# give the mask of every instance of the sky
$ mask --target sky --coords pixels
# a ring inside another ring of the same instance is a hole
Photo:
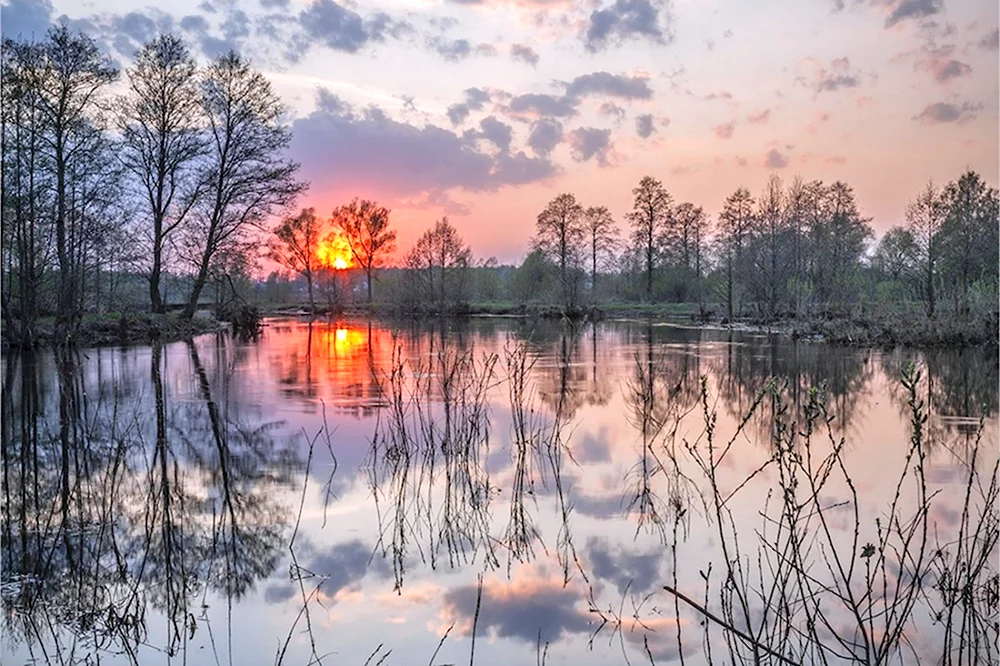
[[[161,30],[182,34],[201,63],[234,48],[251,58],[284,100],[293,136],[289,151],[311,187],[298,203],[324,215],[355,197],[374,199],[391,209],[401,255],[436,220],[446,214],[479,257],[518,262],[528,250],[537,214],[558,194],[571,191],[583,206],[606,205],[622,227],[637,182],[646,174],[661,180],[676,201],[693,201],[714,218],[726,197],[740,186],[759,194],[770,174],[850,183],[877,233],[903,222],[904,207],[930,179],[941,185],[974,168],[994,187],[998,181],[998,3],[994,0],[610,0],[376,0],[361,2],[326,0],[173,0],[165,10],[133,0],[6,0],[0,4],[0,29],[5,37],[41,37],[48,25],[60,21],[94,36],[122,67],[128,67],[138,47]]]

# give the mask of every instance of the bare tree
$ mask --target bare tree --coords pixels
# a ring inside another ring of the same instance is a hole
[[[601,255],[608,255],[613,252],[613,246],[617,238],[618,232],[611,214],[605,206],[587,208],[584,215],[588,245],[590,250],[591,268],[591,292],[596,293],[597,282],[596,278],[599,259]]]
[[[821,208],[822,214],[812,230],[812,265],[813,269],[812,282],[821,303],[828,307],[832,305],[844,306],[856,292],[858,269],[868,241],[873,236],[869,218],[863,218],[859,212],[852,188],[844,182],[838,181],[825,190],[825,200]]]
[[[632,226],[632,237],[634,246],[641,251],[644,259],[644,269],[646,276],[646,298],[651,301],[653,292],[653,274],[659,258],[661,240],[670,223],[673,201],[661,182],[649,176],[645,176],[633,190],[634,200],[632,213],[627,214]]]
[[[427,301],[436,302],[439,311],[460,300],[466,283],[464,271],[472,265],[472,253],[450,221],[444,217],[431,228],[425,231],[407,256],[406,261],[407,266],[415,270],[422,281]]]
[[[396,250],[396,231],[389,228],[389,210],[372,201],[354,199],[350,204],[338,207],[332,213],[331,224],[342,232],[347,241],[355,261],[364,269],[367,280],[367,295],[369,306],[372,302],[372,284],[375,268],[384,265],[386,257]]]
[[[53,263],[54,227],[51,222],[54,208],[50,171],[44,168],[46,145],[43,141],[44,125],[39,90],[33,85],[38,75],[33,71],[43,66],[43,45],[18,42],[5,38],[0,55],[3,64],[0,70],[0,122],[2,126],[2,203],[0,249],[3,255],[0,294],[7,335],[16,334],[18,344],[29,346],[35,337],[35,326],[42,306],[41,301]]]
[[[758,302],[767,317],[773,317],[777,314],[778,304],[783,301],[791,266],[787,259],[789,247],[786,247],[786,203],[783,184],[779,176],[772,174],[769,178],[762,194],[758,201],[758,234],[753,255],[753,268],[752,283]]]
[[[84,161],[86,156],[103,137],[94,124],[97,98],[102,89],[117,78],[118,71],[92,38],[81,33],[74,34],[64,24],[50,29],[40,52],[39,66],[28,70],[30,79],[27,83],[37,91],[41,121],[44,125],[42,140],[54,177],[56,255],[59,272],[57,323],[60,339],[65,339],[78,325],[81,314],[79,306],[82,284],[78,259],[73,243],[76,235],[71,214],[73,187],[72,175],[77,160]]]
[[[161,313],[165,310],[160,288],[166,244],[171,235],[184,221],[197,199],[197,160],[206,148],[202,131],[202,112],[196,65],[183,41],[178,36],[163,34],[146,43],[138,52],[134,66],[127,70],[129,92],[118,101],[117,122],[123,141],[122,162],[139,184],[151,227],[151,261],[148,276],[152,312]]]
[[[940,193],[931,181],[929,181],[923,191],[912,201],[907,204],[906,213],[907,226],[919,250],[923,276],[922,283],[927,306],[927,317],[934,317],[936,304],[935,279],[940,252],[940,239],[939,234],[947,213]]]
[[[674,227],[676,238],[678,260],[682,268],[685,281],[684,288],[686,294],[689,287],[687,281],[693,279],[700,309],[703,313],[704,308],[703,297],[703,253],[708,223],[703,208],[688,202],[677,205],[673,214]]]
[[[316,217],[314,208],[301,209],[298,215],[284,218],[274,230],[274,238],[269,245],[269,257],[291,270],[301,274],[306,280],[311,313],[315,311],[314,288],[314,277],[320,263],[317,251],[323,226],[321,221]]]
[[[576,281],[572,273],[578,260],[585,233],[582,207],[577,202],[573,194],[563,193],[554,198],[538,216],[536,222],[536,236],[532,244],[559,266],[563,303],[570,306],[576,303]]]
[[[268,217],[290,205],[306,185],[295,180],[298,164],[282,158],[290,140],[290,130],[282,123],[284,108],[267,79],[238,54],[231,52],[219,57],[208,66],[202,81],[202,103],[209,139],[208,166],[202,174],[204,194],[194,210],[195,215],[185,230],[188,252],[198,271],[184,314],[188,318],[193,316],[216,254],[241,245],[248,230],[261,225]]]
[[[720,253],[725,268],[725,294],[728,318],[731,323],[734,314],[734,298],[736,281],[744,276],[744,253],[755,224],[754,201],[747,188],[740,188],[727,198],[719,217],[718,229],[719,233]]]

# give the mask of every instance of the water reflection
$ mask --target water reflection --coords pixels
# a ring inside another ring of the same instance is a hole
[[[273,495],[274,486],[288,483],[300,464],[295,447],[274,437],[278,425],[246,406],[227,379],[240,360],[225,343],[216,348],[214,363],[206,365],[194,343],[146,349],[149,393],[134,390],[132,377],[122,376],[122,364],[137,372],[138,365],[120,363],[117,351],[90,350],[89,359],[74,351],[62,351],[48,358],[27,354],[5,358],[4,415],[3,599],[7,636],[40,658],[70,661],[106,649],[137,662],[136,648],[150,639],[151,608],[166,622],[162,641],[156,647],[169,656],[183,652],[188,641],[207,627],[209,591],[232,605],[254,590],[256,583],[273,572],[286,538],[290,510]],[[170,384],[195,380],[196,394],[172,390]]]
[[[191,342],[141,348],[13,355],[3,358],[3,562],[4,655],[68,663],[91,655],[141,664],[155,652],[197,663],[258,661],[278,644],[280,663],[305,663],[333,651],[361,664],[372,651],[409,648],[420,662],[441,649],[436,663],[466,662],[476,635],[475,664],[513,663],[551,656],[580,664],[691,658],[726,662],[726,636],[717,625],[706,643],[699,615],[662,591],[666,584],[719,613],[720,560],[718,526],[711,492],[733,499],[722,515],[751,559],[731,581],[752,580],[758,535],[790,521],[760,522],[782,504],[781,477],[805,451],[792,434],[807,429],[821,397],[832,418],[830,442],[840,442],[855,486],[826,486],[822,501],[879,516],[893,496],[891,473],[906,458],[913,401],[897,379],[914,360],[923,369],[918,396],[928,406],[926,476],[936,540],[935,581],[957,580],[964,571],[954,537],[971,464],[984,467],[980,506],[990,507],[988,480],[996,455],[974,445],[996,440],[996,352],[877,353],[787,342],[773,337],[625,322],[577,325],[484,319],[459,322],[270,321],[259,340],[239,341],[220,333]],[[850,543],[850,514],[834,511],[833,541]],[[875,528],[862,521],[859,532],[877,544]],[[759,620],[747,596],[748,627]],[[719,449],[705,449],[709,426]]]

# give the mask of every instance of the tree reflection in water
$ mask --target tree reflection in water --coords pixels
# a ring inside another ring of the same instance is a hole
[[[231,397],[227,378],[238,360],[221,337],[216,342],[216,363],[207,369],[195,344],[188,344],[188,359],[178,354],[184,347],[154,345],[149,352],[149,392],[135,390],[136,377],[125,374],[115,351],[91,350],[87,360],[78,351],[60,350],[52,356],[22,354],[5,358],[3,433],[4,502],[3,513],[3,600],[8,642],[22,642],[37,659],[72,662],[104,650],[138,663],[137,647],[150,641],[150,608],[166,619],[165,638],[153,647],[171,656],[185,651],[195,633],[208,627],[209,592],[231,605],[253,590],[255,582],[272,572],[288,532],[289,510],[275,498],[274,486],[290,484],[291,473],[299,464],[291,442],[277,443],[275,427]],[[198,400],[177,405],[164,376],[189,372],[196,378]],[[55,394],[45,384],[53,373],[57,381]]]
[[[267,603],[289,633],[279,637],[278,663],[298,663],[306,631],[314,663],[345,639],[321,633],[333,605],[351,599],[360,616],[392,597],[397,619],[423,623],[437,612],[446,623],[433,637],[445,661],[453,642],[492,631],[497,643],[477,643],[477,660],[521,642],[560,649],[594,649],[594,629],[611,627],[617,662],[687,658],[699,649],[713,648],[717,664],[757,653],[735,631],[750,628],[765,657],[799,626],[784,617],[793,607],[827,611],[779,582],[802,571],[814,578],[843,538],[858,566],[874,563],[839,524],[850,504],[881,511],[876,495],[893,489],[864,468],[902,461],[916,402],[895,380],[912,359],[920,362],[919,399],[931,409],[917,451],[927,450],[927,479],[949,499],[915,514],[908,505],[894,531],[915,515],[935,526],[934,557],[920,604],[951,624],[949,654],[980,655],[981,646],[961,641],[990,637],[989,584],[997,526],[982,519],[999,501],[986,476],[996,462],[979,433],[980,416],[995,434],[996,372],[979,372],[981,352],[869,353],[740,334],[624,321],[587,325],[469,320],[383,325],[366,322],[271,322],[260,341],[239,342],[226,335],[141,349],[25,354],[4,357],[2,558],[6,648],[39,661],[75,662],[96,653],[141,663],[153,650],[187,659],[198,644],[220,663],[240,649],[233,609],[239,601]],[[334,480],[311,482],[319,436],[285,434],[316,425],[321,409],[330,460],[339,466],[333,530],[325,520]],[[822,519],[806,500],[835,511],[822,551],[802,530]],[[953,498],[977,466],[976,456],[986,461],[967,514]],[[891,544],[862,520],[861,533],[891,574]],[[710,641],[694,621],[698,604],[715,613]],[[815,493],[807,485],[831,468],[840,480]],[[264,405],[284,411],[291,425],[265,416]],[[396,633],[378,638],[387,650],[400,647]],[[800,654],[818,655],[807,641],[798,633]],[[436,592],[441,602],[405,605]],[[868,487],[846,484],[855,469]],[[665,595],[664,585],[686,597]]]

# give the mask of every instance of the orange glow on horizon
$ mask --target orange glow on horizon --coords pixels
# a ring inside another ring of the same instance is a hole
[[[345,270],[353,266],[353,259],[349,245],[344,237],[339,234],[332,234],[319,244],[317,251],[317,257],[322,266],[333,268],[335,270]]]

